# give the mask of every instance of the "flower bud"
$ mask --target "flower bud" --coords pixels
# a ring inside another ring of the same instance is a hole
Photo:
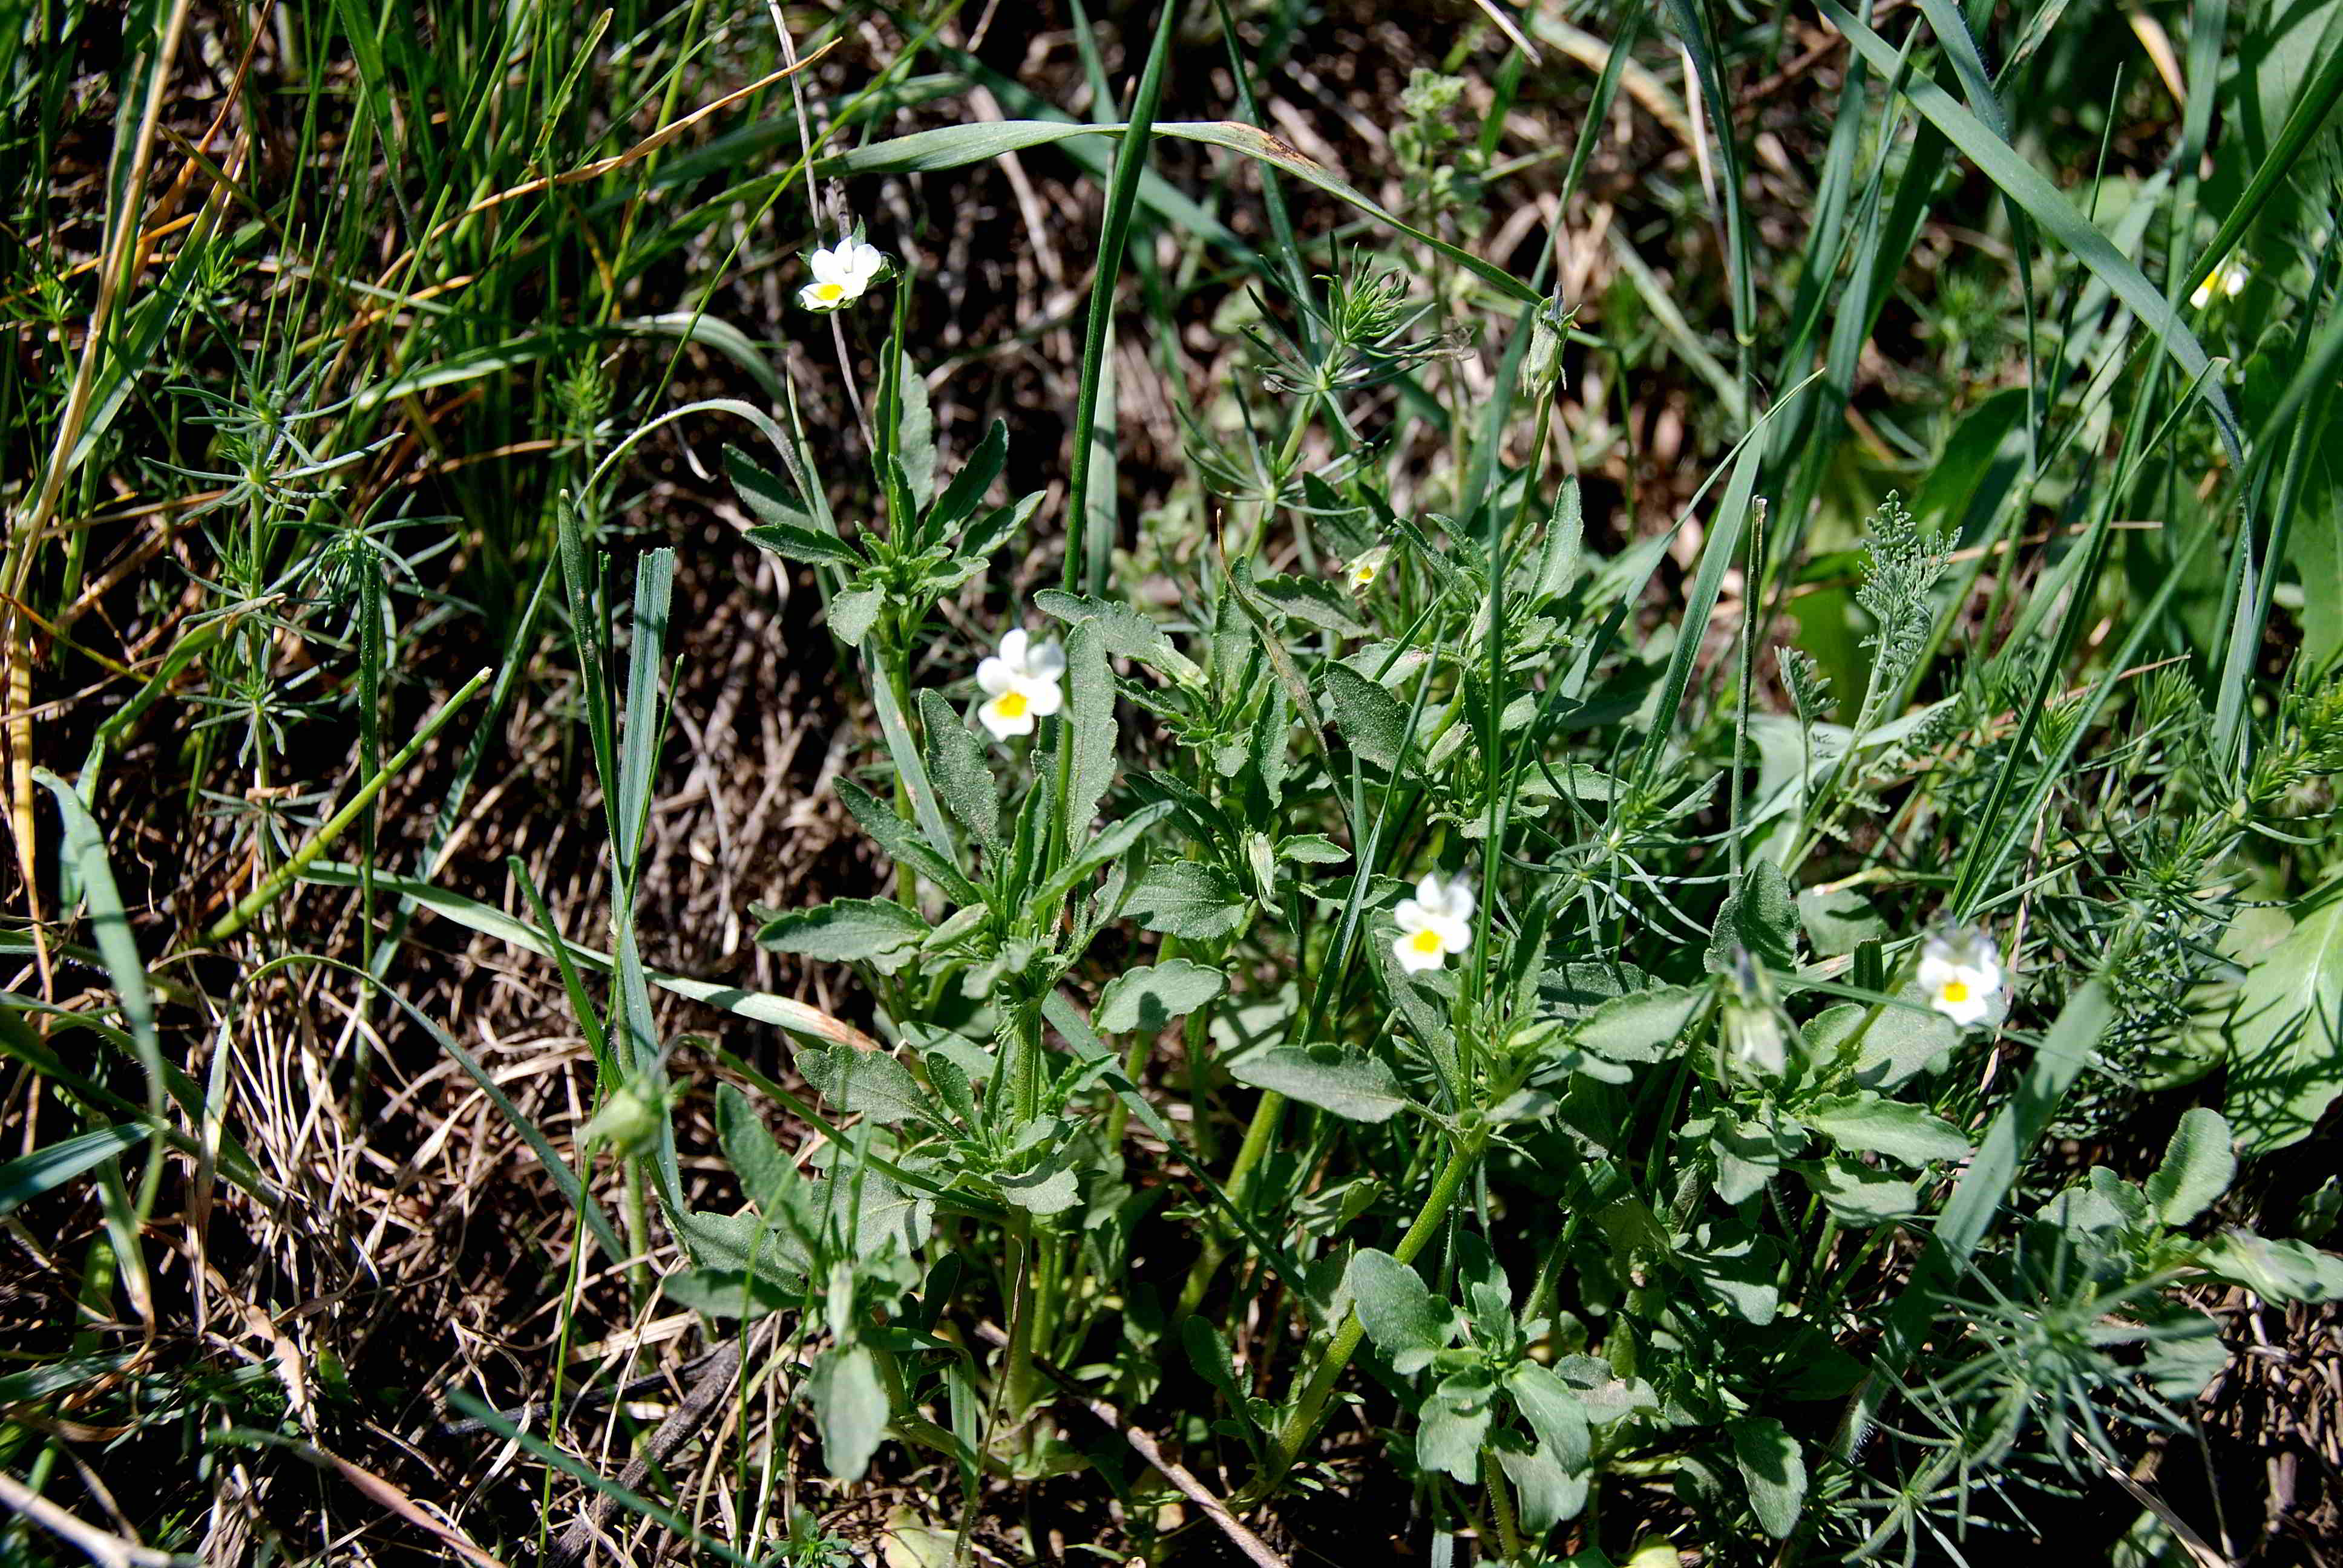
[[[649,1148],[661,1130],[667,1107],[664,1094],[647,1073],[629,1077],[587,1123],[582,1134],[582,1142],[588,1148],[606,1145],[623,1155],[639,1154]]]
[[[1745,948],[1735,948],[1728,974],[1731,988],[1723,1003],[1721,1021],[1728,1064],[1755,1076],[1773,1077],[1782,1073],[1787,1062],[1785,1037],[1770,984],[1762,970]]]
[[[1556,296],[1536,306],[1533,317],[1531,342],[1523,360],[1522,373],[1524,385],[1538,397],[1549,397],[1563,381],[1562,355],[1574,312]]]

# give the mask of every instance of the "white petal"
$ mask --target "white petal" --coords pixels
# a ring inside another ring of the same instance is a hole
[[[1476,907],[1475,896],[1470,885],[1461,876],[1448,884],[1446,912],[1459,922],[1469,920]]]
[[[1051,638],[1029,648],[1025,662],[1027,672],[1037,678],[1054,679],[1065,671],[1066,660],[1062,648],[1055,638]]]
[[[1036,680],[1029,678],[1019,682],[1019,688],[1028,699],[1031,712],[1037,717],[1046,717],[1059,713],[1062,705],[1062,695],[1060,686],[1053,680]]]
[[[817,282],[830,283],[845,286],[850,282],[850,273],[841,255],[837,251],[828,248],[818,248],[808,258],[808,265]]]
[[[980,719],[997,740],[1016,737],[1031,735],[1036,728],[1035,718],[1030,710],[1013,718],[1000,712],[998,698],[979,707],[978,715]]]
[[[1973,993],[1957,1002],[1937,996],[1932,1003],[1936,1010],[1961,1027],[1968,1027],[1981,1020],[1987,1011],[1987,1003],[1983,996]]]
[[[1447,900],[1446,891],[1437,872],[1426,872],[1416,886],[1416,900],[1425,910],[1436,913],[1445,911]]]
[[[1999,985],[2002,972],[1999,950],[1992,940],[1981,931],[1971,931],[1949,956],[1958,968],[1987,977],[1987,984]]]
[[[2192,293],[2190,298],[2191,307],[2202,310],[2208,305],[2212,297],[2212,285],[2208,282],[2199,285]]]
[[[1401,930],[1412,932],[1423,929],[1431,923],[1432,914],[1417,898],[1403,899],[1395,908],[1394,918]]]
[[[844,297],[830,299],[822,297],[820,292],[823,286],[820,283],[805,285],[799,291],[798,297],[801,307],[819,312],[829,312],[836,309],[845,302]]]
[[[1468,920],[1458,917],[1435,919],[1432,928],[1440,934],[1444,950],[1450,953],[1462,953],[1469,950],[1473,945],[1473,932]]]
[[[1956,977],[1956,967],[1948,956],[1934,950],[1939,945],[1931,938],[1928,950],[1925,950],[1917,970],[1917,981],[1922,990],[1931,995],[1940,991],[1946,981]]]
[[[1394,940],[1393,950],[1396,960],[1403,970],[1409,973],[1416,973],[1443,966],[1446,955],[1442,952],[1425,953],[1415,948],[1411,934],[1404,934]]]
[[[1000,647],[1000,659],[1021,677],[1030,672],[1028,653],[1029,638],[1027,632],[1021,627],[1011,629],[1003,636]]]
[[[976,674],[976,679],[980,689],[990,696],[997,697],[1011,689],[1018,680],[1018,673],[1004,658],[988,657],[980,662]]]
[[[874,246],[865,243],[855,243],[843,247],[842,263],[850,275],[865,286],[876,279],[886,265],[884,255]]]

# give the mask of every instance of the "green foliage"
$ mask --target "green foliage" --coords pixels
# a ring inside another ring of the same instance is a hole
[[[1226,978],[1218,971],[1186,960],[1173,959],[1161,965],[1138,967],[1117,976],[1102,989],[1093,1023],[1103,1033],[1121,1033],[1135,1030],[1154,1031],[1211,1002],[1223,992]]]
[[[1353,179],[1285,141],[1291,83],[1351,83],[1311,7],[1159,7],[1109,61],[1077,26],[1091,124],[989,65],[955,12],[743,16],[445,5],[416,29],[287,0],[237,94],[143,121],[158,18],[47,7],[0,44],[24,126],[7,136],[5,430],[11,798],[30,920],[0,933],[31,980],[0,1000],[0,1048],[35,1131],[0,1173],[12,1231],[72,1237],[33,1366],[0,1377],[0,1457],[50,1486],[70,1432],[246,1433],[284,1444],[372,1428],[312,1409],[357,1276],[298,1306],[288,1232],[378,1240],[308,1168],[323,1102],[265,1121],[252,1101],[298,1049],[303,1095],[341,1096],[346,1142],[448,1083],[482,1099],[545,1190],[475,1336],[523,1363],[557,1320],[551,1420],[481,1418],[511,1449],[726,1560],[833,1564],[850,1550],[813,1512],[916,1491],[932,1526],[1043,1557],[1035,1496],[1122,1532],[1081,1545],[1154,1563],[1188,1548],[1155,1523],[1230,1476],[1222,1531],[1306,1491],[1398,1489],[1428,1561],[1611,1562],[1647,1518],[1719,1564],[1988,1551],[2045,1490],[2086,1493],[2179,1434],[2227,1354],[2202,1287],[2314,1304],[2343,1300],[2331,1184],[2298,1206],[2269,1153],[2327,1151],[2343,1079],[2343,868],[2331,829],[2343,729],[2333,596],[2337,7],[2287,25],[2217,5],[2197,19],[2173,136],[2100,44],[2129,25],[2059,3],[1827,13],[1846,45],[1796,63],[1803,23],[1681,3],[1646,18],[1489,5],[1430,54],[1363,61]],[[667,1302],[741,1348],[715,1440],[626,1494],[575,1455],[573,1357]],[[583,1076],[487,1058],[403,990],[422,915],[551,963]],[[759,779],[752,819],[812,823],[789,873],[662,812],[757,767],[709,740],[710,637],[770,633],[720,672],[728,720],[749,660],[784,661],[823,784]],[[265,1363],[223,1362],[216,1318],[181,1333],[154,1241],[184,1176],[186,1226],[266,1215],[236,1297],[272,1333]],[[1001,366],[1061,346],[993,226],[994,180],[1067,224],[1089,180],[1105,218],[1032,272],[1090,298],[1061,410]],[[738,320],[804,245],[892,230],[883,288],[824,315]],[[679,842],[737,888],[799,888],[729,956],[661,873]],[[1147,1466],[1046,1416],[1063,1392],[1161,1431]],[[1604,179],[1598,226],[1578,185],[1617,116],[1674,146]],[[1391,1440],[1329,1471],[1319,1441],[1342,1405]],[[1005,724],[997,650],[1015,629],[1036,655]],[[441,1133],[351,1163],[399,1173],[463,1141]],[[402,1056],[392,1091],[316,1022]],[[828,1484],[793,1471],[788,1423],[815,1434]],[[1228,73],[1166,69],[1207,28]],[[63,735],[83,762],[72,783],[31,764]],[[1994,962],[1948,984],[1940,938]]]
[[[2343,1033],[2343,882],[2312,894],[2293,911],[2288,934],[2248,969],[2218,1021],[2228,1068],[2228,1097],[2224,1109],[2250,1151],[2262,1152],[2297,1143],[2308,1135],[2322,1111],[2343,1092],[2343,1048],[2338,1048],[2338,1033]]]

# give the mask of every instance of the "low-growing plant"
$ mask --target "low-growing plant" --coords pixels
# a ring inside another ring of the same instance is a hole
[[[1000,655],[898,704],[878,767],[894,803],[844,778],[839,794],[896,871],[898,896],[765,912],[768,948],[862,970],[889,1050],[802,1046],[797,1067],[830,1112],[863,1130],[827,1171],[911,1218],[856,1255],[870,1321],[962,1327],[950,1344],[902,1339],[890,1380],[809,1379],[817,1422],[862,1439],[834,1465],[858,1474],[890,1415],[937,1443],[950,1406],[958,1462],[1039,1476],[1080,1460],[1038,1416],[1057,1396],[1036,1365],[1093,1366],[1128,1398],[1155,1392],[1126,1351],[1176,1333],[1228,1412],[1212,1430],[1242,1446],[1249,1505],[1329,1480],[1313,1463],[1327,1422],[1358,1388],[1440,1528],[1469,1530],[1504,1562],[1538,1558],[1621,1477],[1672,1474],[1704,1551],[1916,1551],[2023,1503],[2026,1463],[2114,1464],[2114,1422],[2175,1430],[2225,1353],[2187,1286],[2223,1280],[2283,1301],[2331,1297],[2343,1264],[2298,1243],[2197,1225],[2232,1180],[2237,1128],[2195,1108],[2143,1190],[2100,1168],[2013,1230],[1991,1220],[2043,1178],[2041,1140],[2072,1087],[2203,1032],[2185,997],[2217,982],[2225,891],[2257,837],[2294,841],[2339,736],[2331,679],[2247,726],[2237,745],[2269,774],[2235,783],[2207,742],[2210,716],[2189,683],[2102,665],[2059,702],[2039,698],[2056,661],[2020,634],[1989,657],[1946,654],[1947,542],[1889,494],[1862,539],[1852,606],[1868,626],[1836,705],[1811,657],[1781,649],[1789,715],[1752,709],[1761,631],[1746,602],[1719,680],[1700,678],[1696,625],[1639,629],[1634,614],[1665,537],[1607,557],[1590,548],[1576,481],[1498,462],[1483,494],[1404,514],[1367,460],[1285,481],[1300,452],[1361,448],[1354,377],[1276,369],[1251,425],[1286,430],[1218,540],[1179,568],[1176,616],[1064,590],[1002,605]],[[850,548],[791,524],[752,536],[800,563],[848,571],[830,625],[850,644],[883,621],[888,649],[920,643],[933,597],[920,576],[871,571],[956,527],[904,503],[935,488],[916,413],[878,442],[871,483],[895,521]],[[1766,552],[1761,421],[1715,502],[1692,598],[1799,575]],[[755,1292],[694,1231],[688,1299],[830,1307],[835,1359],[872,1332],[784,1244]],[[799,1236],[821,1183],[775,1191],[772,1157],[734,1151],[763,1227]],[[2298,1137],[2233,1060],[2231,1099],[2251,1145]],[[1332,276],[1291,307],[1341,344],[1362,286]],[[1271,573],[1274,521],[1289,516],[1319,569]],[[781,481],[736,457],[744,498],[772,518]],[[1216,1324],[1270,1321],[1238,1360]],[[1214,1123],[1244,1130],[1216,1171]],[[919,1259],[951,1260],[948,1300]],[[999,467],[997,427],[970,474]],[[997,1321],[998,1359],[970,1359]],[[966,1386],[990,1382],[970,1429]]]

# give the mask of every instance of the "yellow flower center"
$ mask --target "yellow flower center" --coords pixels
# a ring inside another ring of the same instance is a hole
[[[825,282],[815,285],[814,292],[817,297],[825,301],[837,301],[843,297],[845,291],[842,286],[833,282]]]
[[[1970,987],[1962,980],[1956,978],[1947,980],[1941,989],[1939,997],[1945,1001],[1956,1004],[1968,1000],[1971,994]]]
[[[1014,719],[1025,717],[1030,709],[1030,699],[1022,691],[1012,689],[1001,694],[995,701],[996,711],[1004,719]]]
[[[1362,565],[1355,569],[1353,575],[1354,583],[1360,587],[1370,586],[1376,577],[1376,568],[1371,565]]]
[[[1417,952],[1427,955],[1436,954],[1442,951],[1443,944],[1441,935],[1436,930],[1426,928],[1414,932],[1409,940],[1411,947]]]

